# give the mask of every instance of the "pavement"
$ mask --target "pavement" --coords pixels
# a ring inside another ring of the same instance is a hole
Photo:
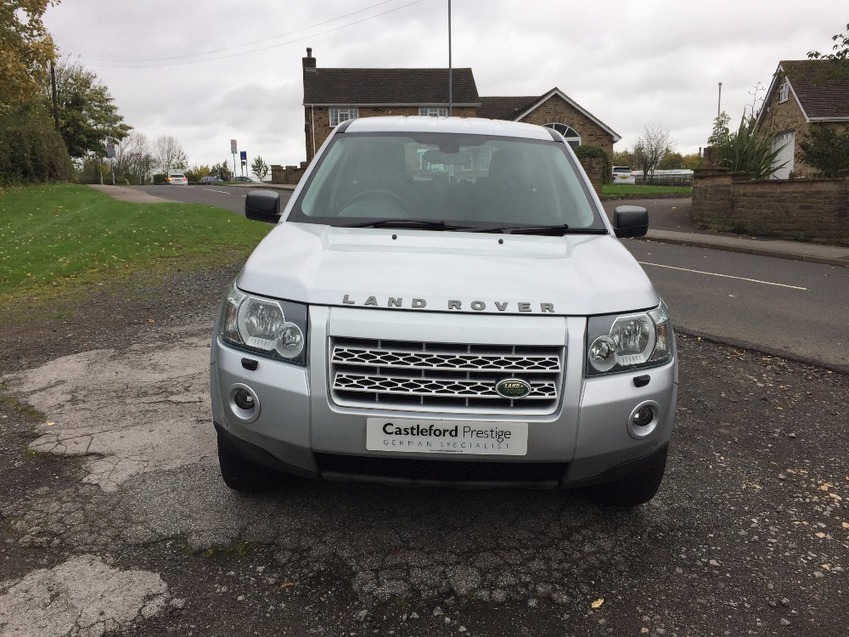
[[[728,233],[715,232],[699,227],[690,220],[690,212],[692,203],[690,198],[674,198],[668,199],[634,200],[604,200],[603,204],[609,215],[619,205],[627,204],[643,206],[649,210],[649,230],[646,236],[648,240],[709,248],[743,253],[819,263],[842,267],[849,267],[849,246],[838,246],[815,243],[783,240]]]

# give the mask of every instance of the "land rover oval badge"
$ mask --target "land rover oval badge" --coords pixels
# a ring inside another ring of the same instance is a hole
[[[497,383],[495,387],[496,392],[502,397],[510,399],[525,398],[531,391],[531,385],[524,380],[512,378],[503,380]]]

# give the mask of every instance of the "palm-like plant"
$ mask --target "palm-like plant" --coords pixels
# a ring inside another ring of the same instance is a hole
[[[774,163],[784,147],[773,149],[770,138],[757,135],[756,126],[756,118],[752,116],[744,116],[741,120],[738,130],[722,137],[716,147],[719,157],[719,165],[735,172],[743,172],[750,173],[753,179],[768,179],[773,173],[786,165],[786,161],[780,164]]]

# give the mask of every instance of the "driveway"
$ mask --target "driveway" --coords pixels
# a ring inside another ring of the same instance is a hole
[[[206,391],[209,332],[219,296],[239,265],[196,274],[174,273],[143,289],[103,289],[77,311],[7,318],[0,336],[0,470],[4,487],[0,494],[0,635],[167,635],[481,635],[841,635],[849,624],[849,518],[845,504],[849,499],[849,378],[825,369],[681,335],[681,392],[667,478],[655,500],[632,512],[599,507],[557,491],[479,491],[403,488],[290,480],[279,492],[249,499],[225,488],[217,469]]]

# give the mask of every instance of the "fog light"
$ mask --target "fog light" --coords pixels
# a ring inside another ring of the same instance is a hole
[[[246,389],[238,388],[233,397],[235,405],[241,409],[248,411],[255,407],[255,402],[253,396]]]
[[[253,422],[259,417],[260,411],[260,406],[259,401],[254,391],[248,386],[241,384],[235,384],[231,389],[229,393],[229,405],[231,413],[239,420],[245,423],[249,423]]]
[[[646,402],[638,406],[632,411],[627,424],[629,434],[636,439],[642,439],[648,436],[655,431],[659,421],[660,408],[655,402]]]
[[[648,426],[653,419],[654,413],[650,406],[642,406],[634,415],[632,421],[635,426],[642,427]]]

